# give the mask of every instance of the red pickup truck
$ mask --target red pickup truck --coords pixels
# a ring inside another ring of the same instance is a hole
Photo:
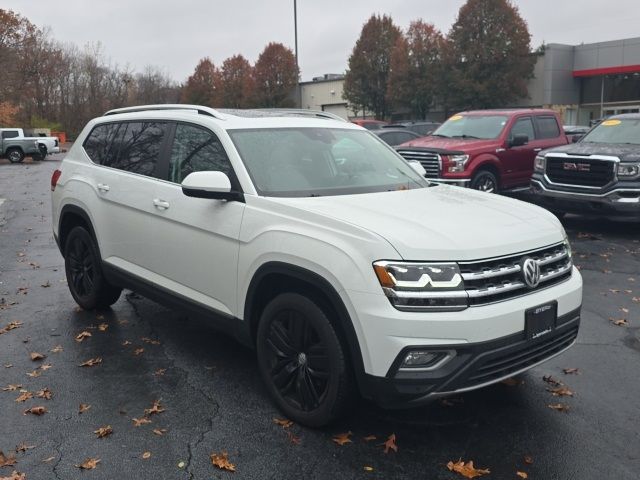
[[[407,160],[418,160],[426,170],[426,177],[435,181],[468,187],[494,193],[519,187],[528,187],[532,173],[535,155],[541,150],[569,143],[558,114],[552,110],[540,109],[505,109],[462,112],[452,116],[430,135],[401,144],[395,149]]]

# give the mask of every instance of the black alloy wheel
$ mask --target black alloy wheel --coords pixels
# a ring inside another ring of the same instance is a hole
[[[472,179],[470,187],[477,190],[482,191],[489,193],[498,193],[499,188],[498,185],[498,181],[495,175],[491,171],[485,170],[481,170]]]
[[[278,405],[289,418],[301,424],[315,427],[325,425],[344,413],[353,402],[355,387],[339,338],[322,308],[308,297],[294,293],[284,293],[272,300],[263,311],[258,330],[257,340],[258,360],[261,374],[270,393]]]

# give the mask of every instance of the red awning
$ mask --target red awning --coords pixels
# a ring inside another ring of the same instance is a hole
[[[577,70],[573,70],[573,77],[587,77],[609,75],[619,74],[634,73],[640,73],[640,65],[627,65],[625,66],[618,66],[598,68],[591,69]]]

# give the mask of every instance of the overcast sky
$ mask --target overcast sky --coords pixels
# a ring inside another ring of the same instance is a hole
[[[82,46],[89,42],[101,42],[106,55],[115,63],[130,66],[139,72],[146,65],[156,65],[178,81],[183,81],[192,71],[200,58],[210,56],[217,66],[228,57],[239,52],[253,62],[269,41],[281,42],[294,49],[293,0],[181,0],[170,2],[160,0],[62,0],[47,2],[40,0],[3,0],[0,8],[15,10],[37,25],[50,27],[54,38]],[[397,25],[405,29],[412,20],[420,18],[433,23],[446,34],[464,0],[298,0],[298,31],[300,64],[303,81],[325,73],[342,73],[346,68],[347,60],[363,24],[372,13],[385,13],[391,15]],[[543,42],[576,44],[640,36],[640,8],[638,0],[521,0],[515,2],[529,25],[534,48]]]

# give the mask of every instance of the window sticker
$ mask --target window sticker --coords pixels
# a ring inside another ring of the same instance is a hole
[[[609,120],[607,120],[602,122],[602,125],[605,126],[616,126],[621,124],[622,123],[621,120],[613,119]]]
[[[464,117],[461,115],[453,115],[455,116],[450,117],[449,121],[457,121],[462,119]]]

